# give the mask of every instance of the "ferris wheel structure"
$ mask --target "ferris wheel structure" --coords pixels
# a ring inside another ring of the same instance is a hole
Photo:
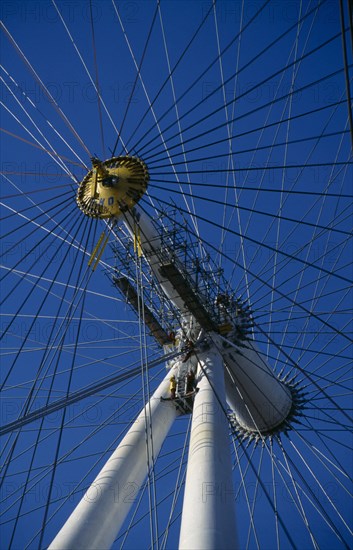
[[[323,0],[273,3],[213,0],[205,2],[113,2],[68,9],[67,3],[51,0],[44,26],[42,13],[5,11],[1,26],[6,63],[1,66],[4,151],[1,256],[2,379],[1,528],[6,547],[66,550],[122,548],[182,549],[349,548],[353,541],[352,431],[352,145],[352,16],[350,0]],[[31,16],[34,32],[26,32]],[[119,58],[112,56],[112,38]]]

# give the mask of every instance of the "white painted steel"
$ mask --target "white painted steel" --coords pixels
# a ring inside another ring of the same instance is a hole
[[[235,523],[235,512],[228,422],[223,408],[225,404],[225,390],[223,361],[221,355],[214,349],[199,354],[198,379],[199,392],[195,395],[186,480],[179,545],[180,550],[223,550],[237,548],[237,543]]]
[[[169,401],[161,401],[160,397],[166,397],[169,392],[169,379],[174,370],[173,368],[166,376],[151,398],[150,402],[140,414],[116,450],[107,462],[69,518],[50,545],[50,550],[98,550],[109,549],[113,543],[124,520],[138,495],[139,490],[147,475],[146,414],[149,434],[153,437],[154,458],[156,459],[165,438],[177,414],[174,404]],[[151,442],[148,436],[150,457],[151,455]]]
[[[190,314],[184,301],[168,280],[163,277],[159,271],[159,267],[164,260],[170,261],[170,254],[171,250],[166,246],[164,247],[158,234],[150,220],[136,206],[131,215],[128,211],[124,216],[124,224],[133,238],[137,219],[138,221],[140,245],[143,253],[151,269],[166,295],[178,309],[182,316],[189,318]]]
[[[258,349],[255,342],[249,340],[241,347],[234,345],[235,349],[224,348],[222,344],[222,337],[215,337],[226,365],[225,373],[227,402],[234,412],[238,423],[246,430],[257,432],[266,432],[273,429],[284,421],[292,407],[292,400],[290,392],[283,383],[279,381],[272,371],[265,358]],[[184,301],[170,283],[161,276],[158,269],[163,255],[163,247],[156,230],[146,216],[136,207],[134,211],[140,227],[140,233],[141,247],[145,256],[168,298],[172,301],[179,310],[182,317],[191,316]],[[134,220],[132,214],[126,214],[125,223],[129,231],[133,234]]]
[[[289,412],[291,405],[290,393],[274,376],[266,362],[252,342],[247,343],[245,347],[224,347],[221,336],[213,335],[215,344],[211,349],[198,354],[198,392],[195,398],[180,537],[180,550],[209,550],[237,548],[234,502],[228,422],[223,408],[227,401],[234,411],[239,424],[249,430],[267,430],[281,422]],[[141,413],[50,546],[50,550],[101,550],[110,548],[134,501],[147,473],[146,416],[151,415],[147,423],[153,427],[147,438],[153,433],[154,460],[156,459],[165,438],[177,414],[174,404],[159,399],[168,395],[170,375],[176,370],[176,365],[168,373],[146,407]],[[136,209],[133,217],[129,212],[125,216],[125,225],[133,236],[138,218],[140,245],[144,255],[166,295],[178,309],[184,321],[191,318],[188,308],[171,283],[160,274],[159,269],[165,255],[165,261],[170,261],[169,251],[165,250],[157,232],[149,220]]]
[[[227,368],[225,373],[227,402],[234,412],[238,423],[242,428],[255,432],[265,432],[273,429],[284,421],[292,407],[292,400],[290,392],[286,386],[276,377],[254,342],[249,341],[243,346],[223,350],[222,354]]]

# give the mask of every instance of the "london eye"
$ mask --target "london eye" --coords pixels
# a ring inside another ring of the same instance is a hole
[[[351,548],[353,531],[352,470],[352,133],[352,6],[350,0],[294,1],[77,1],[50,1],[2,3],[2,46],[1,351],[2,373],[1,522],[2,544],[8,548],[143,548],[217,549],[222,548]]]

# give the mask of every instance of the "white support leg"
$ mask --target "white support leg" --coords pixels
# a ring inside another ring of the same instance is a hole
[[[214,348],[199,355],[198,384],[199,392],[195,395],[185,490],[180,534],[179,549],[184,550],[212,550],[235,549],[237,545],[235,522],[235,511],[231,464],[230,443],[228,431],[228,423],[222,407],[226,404],[223,359]]]
[[[169,378],[173,372],[173,368],[166,376],[151,398],[150,403],[142,411],[116,450],[107,462],[65,524],[54,539],[49,548],[53,550],[98,550],[109,549],[113,543],[130,509],[137,497],[139,490],[147,475],[146,423],[145,416],[152,427],[154,458],[156,459],[165,438],[177,414],[174,404],[169,401],[161,401],[160,397],[168,397],[169,389]]]

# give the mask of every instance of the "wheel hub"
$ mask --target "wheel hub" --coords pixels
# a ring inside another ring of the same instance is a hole
[[[76,199],[78,205],[85,215],[96,218],[108,218],[120,216],[124,212],[134,207],[146,191],[149,179],[148,171],[144,162],[136,157],[125,156],[121,156],[102,161],[96,158],[92,158],[92,168],[83,179],[79,186]]]

